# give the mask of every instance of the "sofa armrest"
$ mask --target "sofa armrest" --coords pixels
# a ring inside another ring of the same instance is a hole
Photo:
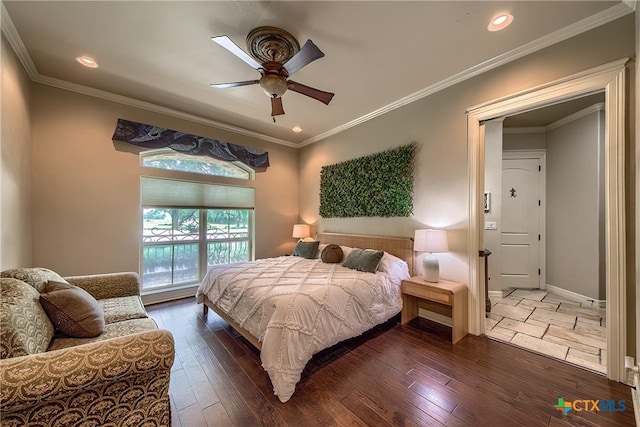
[[[120,297],[133,296],[140,295],[141,285],[140,276],[134,272],[125,272],[121,273],[117,273],[90,275],[67,277],[64,278],[71,284],[82,288],[88,292],[97,299],[102,299]]]
[[[55,425],[59,424],[74,425],[84,423],[98,425],[135,425],[142,424],[141,420],[156,420],[158,425],[168,425],[170,421],[170,406],[168,393],[171,368],[173,364],[175,352],[173,337],[168,330],[153,330],[107,340],[49,352],[0,360],[0,410],[4,425]]]

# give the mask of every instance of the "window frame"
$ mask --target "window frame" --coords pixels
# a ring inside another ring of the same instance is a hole
[[[142,292],[151,292],[173,290],[192,286],[202,281],[209,267],[208,260],[208,255],[209,244],[213,242],[246,242],[247,248],[247,257],[249,261],[254,260],[254,237],[255,233],[254,224],[254,208],[239,208],[191,206],[171,206],[143,205],[141,208],[141,226],[140,255],[140,265],[142,288]],[[144,227],[144,211],[147,209],[159,209],[176,211],[179,210],[198,210],[198,240],[175,241],[172,239],[168,241],[152,242],[145,242]],[[247,238],[212,239],[208,239],[207,214],[208,210],[230,210],[247,211]],[[146,247],[152,247],[155,246],[172,246],[171,265],[171,283],[167,284],[147,287],[144,280],[145,275],[144,266],[144,252]],[[184,245],[197,244],[199,249],[198,260],[198,278],[193,281],[174,284],[175,272],[175,246]],[[213,264],[216,265],[228,265],[226,264]]]
[[[227,178],[250,181],[255,180],[255,170],[243,163],[238,161],[226,161],[207,156],[197,156],[178,152],[169,148],[162,148],[160,149],[144,150],[139,153],[139,159],[140,167],[154,169],[164,171],[189,173],[206,177],[212,177]],[[165,155],[163,154],[171,155],[179,159],[189,160],[189,157],[196,157],[200,161],[204,159],[213,164],[219,164],[232,165],[246,173],[247,173],[248,177],[241,177],[216,174],[209,174],[179,169],[172,169],[155,166],[144,165],[145,158],[155,155]]]

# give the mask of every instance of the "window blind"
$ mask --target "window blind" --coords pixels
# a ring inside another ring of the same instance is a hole
[[[227,185],[185,181],[159,178],[141,177],[141,200],[143,206],[184,207],[213,208],[242,208],[249,209],[254,208],[255,198],[255,189],[250,187],[243,187]]]

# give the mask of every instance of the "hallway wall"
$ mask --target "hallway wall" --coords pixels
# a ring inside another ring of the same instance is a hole
[[[606,300],[606,292],[600,256],[604,242],[604,200],[602,166],[603,162],[601,154],[604,143],[604,111],[596,111],[584,117],[547,132],[547,275],[546,279],[548,284],[597,300]]]

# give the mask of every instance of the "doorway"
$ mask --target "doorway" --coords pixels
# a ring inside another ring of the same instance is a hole
[[[606,373],[607,358],[605,286],[600,261],[604,251],[601,227],[604,222],[601,212],[604,199],[601,189],[603,185],[602,156],[604,145],[604,93],[599,93],[488,123],[484,127],[499,127],[501,132],[485,132],[485,192],[489,187],[501,200],[500,206],[488,213],[496,226],[484,231],[485,247],[497,255],[489,272],[489,293],[493,308],[484,325],[487,336],[525,348],[601,373]]]
[[[621,381],[625,378],[624,359],[626,352],[625,256],[624,185],[624,98],[625,65],[629,58],[626,58],[511,96],[470,108],[468,112],[468,154],[470,195],[469,206],[469,230],[468,247],[470,271],[469,284],[470,297],[469,328],[471,333],[482,335],[485,331],[485,321],[484,272],[479,257],[475,256],[484,245],[484,136],[482,122],[498,117],[503,117],[578,98],[601,91],[605,92],[605,157],[604,161],[605,187],[605,248],[606,270],[605,275],[607,308],[606,317],[608,362],[607,375],[610,380]]]

